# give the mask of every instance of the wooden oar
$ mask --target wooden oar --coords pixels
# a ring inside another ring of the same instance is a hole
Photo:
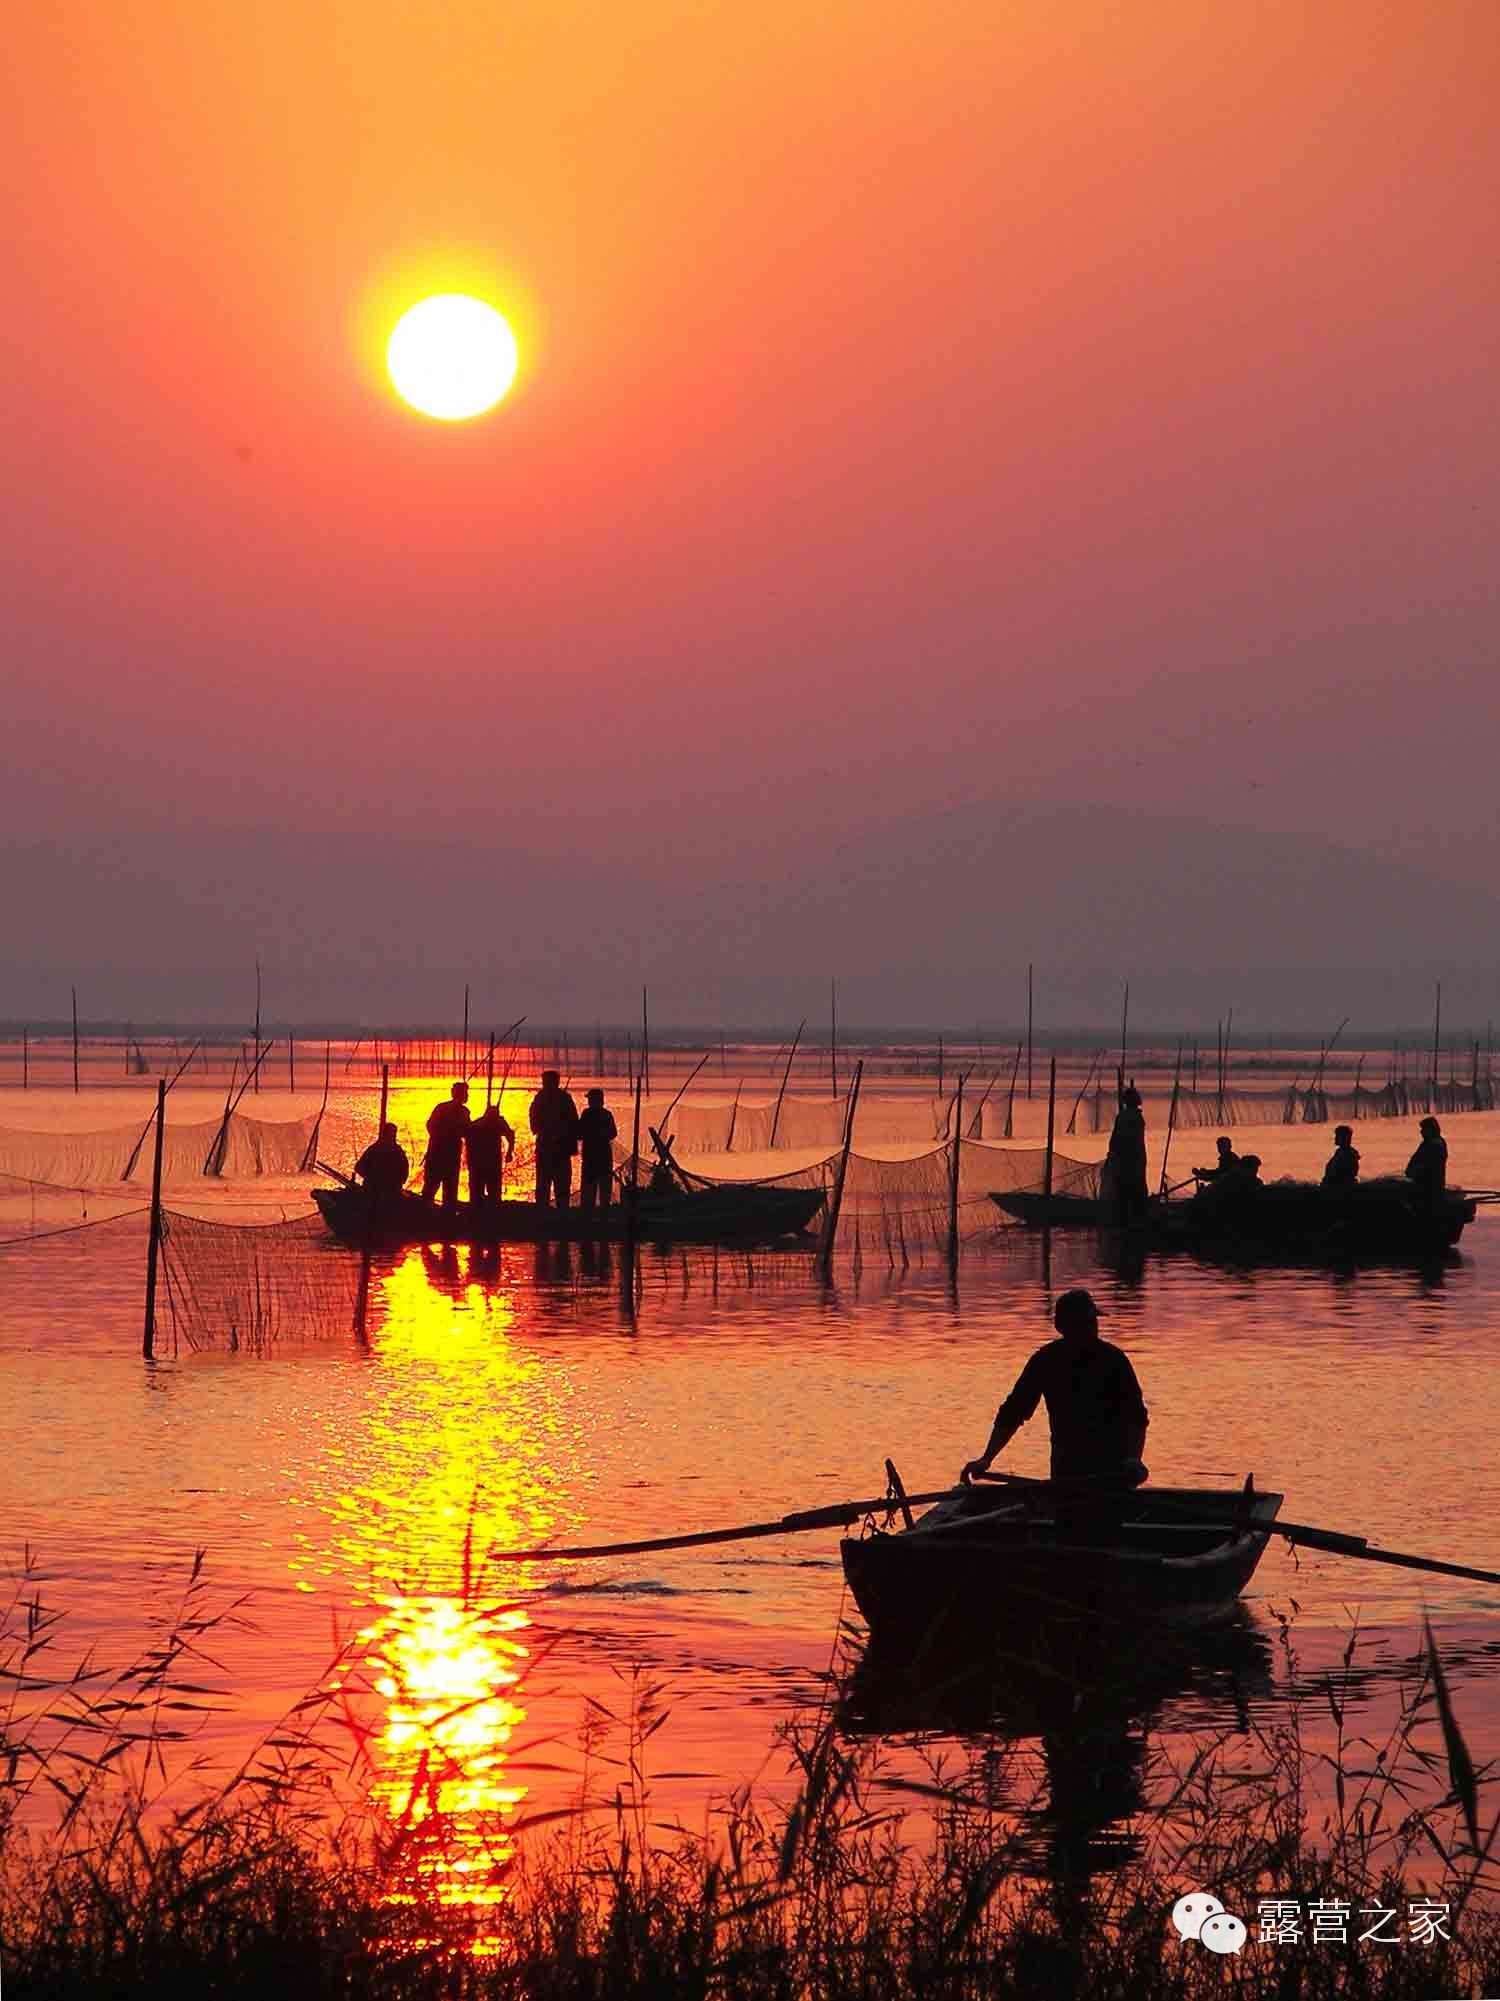
[[[894,1496],[885,1494],[873,1499],[847,1502],[788,1514],[779,1519],[681,1535],[593,1546],[540,1547],[522,1550],[491,1549],[490,1555],[501,1562],[577,1560],[661,1551],[801,1532],[849,1524],[865,1515],[895,1510],[900,1504]],[[932,1492],[905,1496],[906,1505],[925,1505],[947,1499],[957,1490],[949,1488]]]
[[[1269,1532],[1280,1536],[1295,1545],[1317,1548],[1371,1562],[1465,1578],[1500,1585],[1500,1573],[1373,1547],[1364,1538],[1295,1523],[1273,1522],[1267,1525]]]

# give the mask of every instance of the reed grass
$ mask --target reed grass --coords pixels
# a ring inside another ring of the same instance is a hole
[[[780,1802],[745,1787],[719,1803],[696,1830],[663,1821],[651,1788],[652,1746],[669,1718],[668,1690],[640,1672],[622,1679],[619,1705],[591,1704],[570,1765],[554,1772],[553,1809],[496,1821],[487,1850],[464,1825],[470,1902],[435,1893],[431,1861],[445,1840],[438,1765],[424,1766],[402,1805],[380,1813],[358,1803],[371,1746],[346,1652],[327,1679],[230,1774],[211,1779],[191,1740],[223,1698],[212,1647],[245,1607],[212,1604],[200,1557],[157,1638],[123,1670],[60,1662],[65,1627],[25,1569],[0,1629],[0,1982],[7,1997],[275,1997],[275,2001],[689,2001],[1082,2001],[1219,2001],[1411,2001],[1500,1992],[1491,1774],[1470,1756],[1432,1634],[1388,1734],[1377,1742],[1353,1728],[1359,1639],[1351,1634],[1341,1668],[1240,1733],[1198,1737],[1156,1767],[1129,1846],[1109,1869],[1062,1861],[1038,1874],[1028,1836],[1022,1762],[1005,1740],[930,1755],[927,1783],[897,1782],[878,1749],[842,1736],[831,1707],[786,1729],[790,1792]],[[1431,1945],[1255,1947],[1230,1960],[1176,1939],[1168,1915],[1179,1894],[1202,1886],[1250,1920],[1263,1897],[1332,1897],[1404,1910],[1418,1896],[1450,1904],[1452,1939]],[[1333,1726],[1316,1748],[1315,1711]]]

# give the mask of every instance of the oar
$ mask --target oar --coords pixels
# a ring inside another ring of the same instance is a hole
[[[1322,1549],[1372,1562],[1460,1577],[1500,1585],[1500,1573],[1373,1547],[1364,1538],[1295,1523],[1274,1522],[1267,1525],[1269,1532],[1281,1536],[1292,1544]]]
[[[495,1560],[512,1562],[590,1559],[692,1547],[776,1535],[797,1533],[849,1524],[865,1515],[894,1510],[900,1503],[888,1493],[874,1499],[854,1501],[790,1513],[778,1519],[688,1534],[602,1545],[547,1547],[518,1550],[491,1549],[490,1554]],[[907,1505],[925,1505],[947,1499],[957,1490],[950,1488],[906,1497]]]

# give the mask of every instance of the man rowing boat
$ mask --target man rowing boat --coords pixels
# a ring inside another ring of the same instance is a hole
[[[1044,1399],[1051,1429],[1051,1477],[1068,1485],[1057,1497],[1056,1522],[1060,1541],[1094,1544],[1111,1541],[1118,1530],[1126,1494],[1148,1477],[1141,1460],[1149,1418],[1133,1367],[1121,1349],[1099,1337],[1099,1310],[1090,1292],[1077,1288],[1058,1297],[1053,1320],[1060,1338],[1041,1347],[1029,1359],[1009,1396],[999,1407],[985,1452],[965,1465],[959,1478],[965,1485],[987,1468]]]

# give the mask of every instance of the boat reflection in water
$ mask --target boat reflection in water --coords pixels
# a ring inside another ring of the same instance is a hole
[[[366,1326],[369,1357],[381,1371],[360,1438],[340,1442],[334,1456],[354,1463],[362,1475],[335,1495],[335,1567],[360,1578],[359,1627],[346,1683],[373,1775],[369,1791],[389,1829],[392,1900],[480,1909],[503,1902],[515,1822],[529,1791],[511,1759],[515,1732],[526,1718],[527,1616],[514,1597],[531,1580],[512,1566],[499,1582],[484,1561],[488,1547],[546,1542],[558,1524],[552,1496],[575,1485],[576,1438],[565,1414],[569,1391],[565,1370],[520,1348],[513,1339],[517,1300],[495,1260],[450,1249],[435,1254],[414,1250],[371,1275]]]
[[[1212,1619],[1154,1631],[1148,1648],[1115,1623],[1086,1618],[1043,1623],[1028,1633],[1007,1635],[992,1651],[900,1662],[867,1647],[845,1681],[837,1722],[848,1736],[960,1741],[967,1757],[966,1775],[957,1782],[966,1801],[1010,1817],[1026,1864],[1039,1876],[1056,1881],[1081,1879],[1129,1860],[1140,1851],[1134,1822],[1147,1803],[1152,1729],[1169,1706],[1201,1704],[1221,1715],[1227,1697],[1247,1722],[1249,1703],[1272,1692],[1274,1655],[1271,1641],[1246,1608],[1240,1603]]]

